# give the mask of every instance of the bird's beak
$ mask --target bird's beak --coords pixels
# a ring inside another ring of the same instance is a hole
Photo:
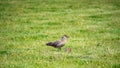
[[[68,35],[67,38],[70,38]]]
[[[68,38],[69,38],[69,36],[65,36]]]
[[[63,35],[67,38],[69,38],[69,36],[65,35]]]

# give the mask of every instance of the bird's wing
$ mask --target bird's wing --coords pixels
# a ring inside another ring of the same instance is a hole
[[[56,46],[62,41],[56,41],[52,43],[52,45]]]

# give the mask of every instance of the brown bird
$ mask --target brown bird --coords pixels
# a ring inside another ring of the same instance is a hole
[[[47,46],[51,46],[59,49],[60,51],[62,46],[63,47],[66,43],[67,42],[67,38],[70,38],[66,35],[63,35],[61,39],[61,40],[56,41],[54,42],[50,42],[46,43]]]

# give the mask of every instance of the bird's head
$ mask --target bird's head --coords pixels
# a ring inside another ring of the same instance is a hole
[[[70,37],[66,35],[65,35],[62,36],[68,38]]]

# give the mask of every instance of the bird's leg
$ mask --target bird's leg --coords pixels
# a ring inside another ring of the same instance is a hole
[[[61,51],[61,47],[57,49],[59,50],[57,51]]]

